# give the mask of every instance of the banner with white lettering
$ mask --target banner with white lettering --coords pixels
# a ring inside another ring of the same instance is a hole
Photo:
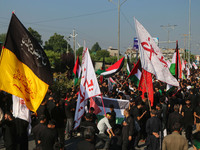
[[[82,73],[80,87],[77,104],[76,106],[75,119],[74,117],[75,124],[74,129],[78,127],[80,124],[81,119],[84,113],[84,109],[88,99],[95,96],[101,95],[101,94],[98,83],[94,69],[90,56],[88,49],[87,47],[86,49],[84,49],[82,56],[82,67],[81,65]]]
[[[159,48],[156,44],[151,36],[143,26],[134,18],[135,22],[136,31],[139,42],[139,48],[141,60],[142,68],[147,71],[155,75],[157,79],[168,84],[175,86],[179,86],[179,84],[175,77],[172,76],[169,70],[167,62],[166,62],[162,53]]]

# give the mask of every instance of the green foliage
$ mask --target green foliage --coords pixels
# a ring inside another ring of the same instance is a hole
[[[80,47],[76,52],[76,53],[78,56],[82,56],[83,48],[84,47]]]
[[[50,37],[48,41],[45,42],[45,44],[44,48],[47,49],[52,50],[59,53],[63,53],[67,51],[67,47],[69,48],[69,52],[73,52],[72,51],[71,47],[68,43],[64,38],[65,37],[56,33],[54,33],[54,35]]]
[[[62,73],[55,73],[53,74],[54,82],[52,86],[53,91],[56,93],[57,97],[59,97],[59,98],[64,95],[66,94],[67,89],[72,88],[73,84],[74,84],[73,79],[69,79],[67,76],[68,72],[67,70],[66,72],[61,74]]]
[[[110,55],[110,53],[106,50],[100,50],[96,52],[96,59],[99,60],[104,57],[109,57]]]
[[[38,42],[41,46],[43,43],[42,38],[41,40],[42,37],[39,33],[30,27],[29,26],[28,30],[31,34]]]
[[[97,42],[92,46],[91,51],[92,52],[96,52],[102,49],[100,48],[102,47],[100,47],[98,42]]]
[[[61,65],[60,58],[60,53],[50,50],[45,50],[45,52],[48,58],[49,58],[50,64],[52,69],[56,69],[60,68],[60,63]]]
[[[1,41],[4,45],[6,38],[6,33],[2,33],[1,35],[0,33],[0,43]]]
[[[115,64],[113,63],[117,62],[117,56],[112,56],[114,57],[106,57],[105,59],[105,63],[108,64]],[[102,61],[104,60],[102,59],[101,59]]]

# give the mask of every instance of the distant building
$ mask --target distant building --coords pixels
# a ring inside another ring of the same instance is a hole
[[[165,57],[165,60],[171,60],[175,51],[175,49],[161,49],[162,52],[164,57]],[[125,53],[126,54],[130,55],[131,58],[137,57],[137,51],[138,53],[138,58],[139,56],[139,52],[137,50],[133,49],[127,49]],[[181,57],[184,58],[184,53],[185,53],[184,49],[180,48],[179,51]]]
[[[111,47],[110,46],[107,50],[109,53],[110,51],[110,56],[117,56],[118,54],[118,49],[115,49]]]

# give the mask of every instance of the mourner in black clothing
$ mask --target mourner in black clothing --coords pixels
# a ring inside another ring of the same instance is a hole
[[[94,138],[94,132],[93,128],[89,128],[85,129],[83,136],[84,136],[84,140],[78,142],[76,149],[77,150],[95,150],[95,146],[93,142]]]
[[[16,131],[17,141],[16,150],[28,150],[28,128],[29,122],[26,121],[19,118],[17,118],[15,119],[16,127]]]
[[[15,150],[16,148],[16,129],[15,120],[10,112],[7,112],[4,117],[4,119],[2,123],[3,129],[3,135],[4,143],[6,150]]]
[[[187,96],[185,103],[187,104],[183,106],[182,109],[182,113],[184,124],[185,131],[186,133],[186,137],[189,143],[190,142],[191,142],[192,131],[192,127],[194,123],[194,115],[193,117],[194,110],[191,104],[190,98],[188,97]]]
[[[56,106],[52,109],[51,114],[52,119],[55,120],[56,124],[56,129],[58,134],[59,140],[59,142],[64,144],[65,136],[65,126],[66,120],[65,111],[61,101],[57,101],[55,102]]]
[[[160,145],[159,140],[160,136],[159,134],[161,130],[161,122],[156,116],[156,110],[151,110],[151,118],[148,119],[146,124],[147,138],[146,142],[147,148],[147,150],[158,150],[160,149]]]
[[[170,113],[168,118],[167,129],[168,127],[168,132],[171,133],[173,132],[173,127],[176,122],[180,123],[182,128],[183,124],[183,119],[182,121],[183,118],[181,114],[179,112],[179,105],[177,104],[175,105],[174,106],[174,112]]]
[[[97,133],[98,135],[99,131],[96,124],[93,122],[92,121],[92,115],[89,113],[88,112],[85,116],[85,121],[81,122],[80,125],[81,134],[83,135],[85,129],[87,129],[89,127],[94,128],[92,129],[96,132],[94,133]]]
[[[112,128],[115,126],[116,122],[116,112],[114,110],[114,106],[112,103],[109,107],[111,112],[111,119],[109,119],[109,122]]]
[[[56,142],[57,140],[58,142],[58,137],[57,132],[55,128],[55,121],[51,120],[51,122],[50,120],[46,128],[41,132],[38,142],[40,145],[42,149],[43,150],[53,150],[54,145]]]
[[[134,132],[135,127],[134,120],[130,114],[129,110],[128,108],[124,110],[124,116],[125,116],[124,120],[122,124],[123,128],[122,126],[122,139],[123,141],[122,146],[122,150],[133,150],[134,148],[134,137],[133,137],[135,130]]]
[[[38,143],[39,137],[41,133],[46,127],[46,116],[42,115],[41,115],[39,119],[40,121],[32,130],[32,132],[34,136],[36,147],[38,147]]]
[[[90,107],[90,113],[92,116],[92,122],[96,124],[97,124],[98,119],[96,115],[94,113],[95,109],[92,107]]]

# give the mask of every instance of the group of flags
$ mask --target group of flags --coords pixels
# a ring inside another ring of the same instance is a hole
[[[13,12],[8,29],[5,44],[1,52],[0,65],[1,72],[0,73],[0,89],[13,95],[13,112],[14,116],[29,121],[30,115],[30,110],[35,112],[44,98],[48,88],[52,84],[53,78],[49,61],[43,49],[18,19]],[[187,69],[187,74],[189,77],[189,67],[185,68],[185,61],[181,60],[178,48],[178,44],[177,42],[176,51],[172,59],[172,63],[166,61],[161,51],[151,36],[143,26],[135,18],[134,20],[139,44],[140,58],[133,68],[127,55],[127,68],[128,78],[133,81],[140,91],[142,91],[142,97],[144,97],[144,93],[146,92],[151,103],[153,106],[153,91],[152,74],[159,80],[166,83],[171,86],[179,86],[177,79],[183,78],[183,69]],[[82,60],[81,64],[78,56],[73,70],[74,84],[76,85],[79,78],[81,78],[77,104],[75,114],[75,129],[79,126],[82,117],[85,111],[85,108],[90,98],[91,106],[96,107],[98,104],[101,109],[96,109],[97,113],[105,114],[109,103],[116,104],[119,117],[122,117],[122,110],[128,106],[128,101],[115,100],[107,98],[103,98],[99,87],[97,79],[88,49],[89,48],[84,47],[82,56]],[[105,70],[105,58],[104,61],[104,66],[100,75],[100,76],[108,79],[109,89],[112,90],[112,85],[117,83],[111,77],[121,70],[124,64],[125,56],[115,63]],[[194,62],[192,65],[196,69],[198,68]]]

